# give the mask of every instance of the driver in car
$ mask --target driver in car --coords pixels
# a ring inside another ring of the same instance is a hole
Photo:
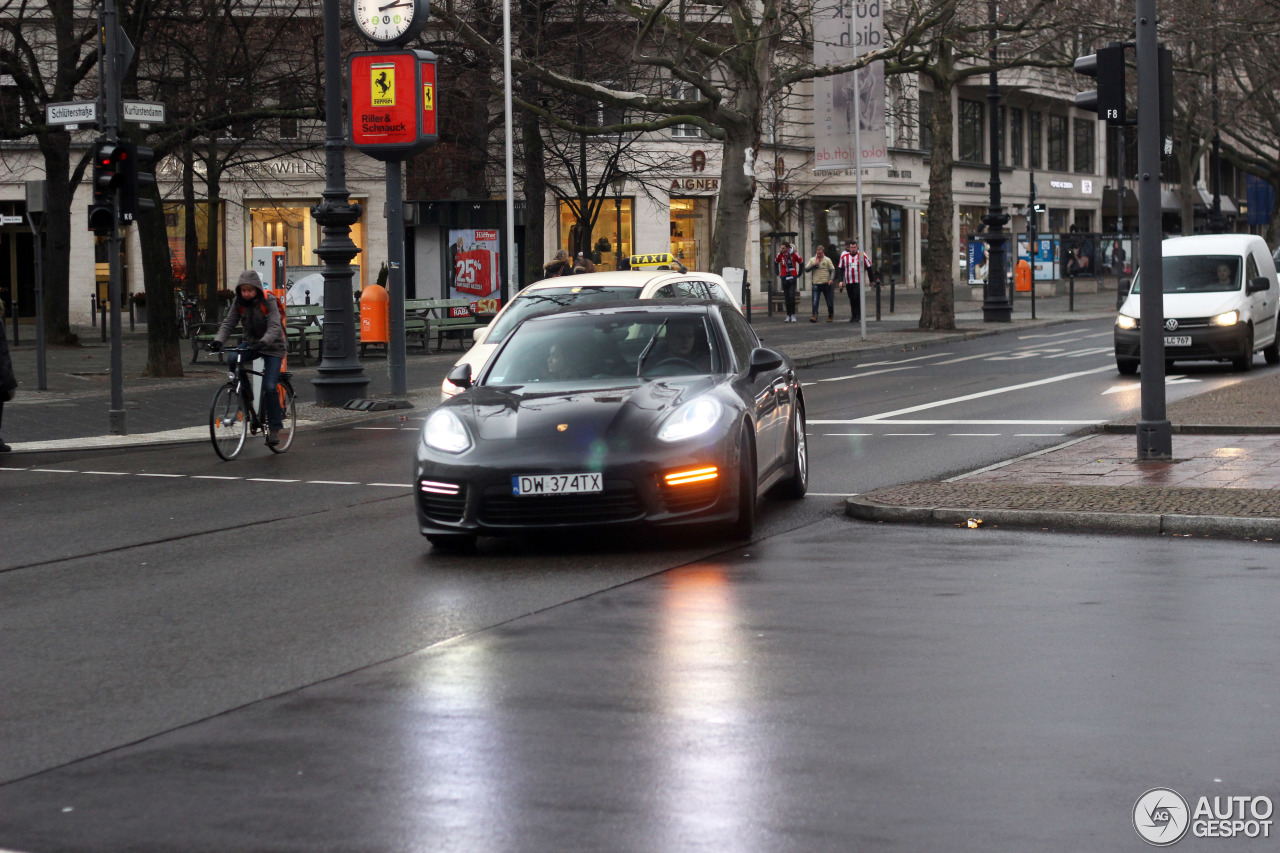
[[[705,334],[699,325],[684,323],[668,325],[664,339],[664,351],[661,358],[662,362],[673,359],[690,365],[698,372],[710,372],[710,354],[706,342]]]

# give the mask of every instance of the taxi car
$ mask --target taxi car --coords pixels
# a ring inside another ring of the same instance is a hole
[[[670,264],[677,263],[668,255],[632,255],[633,270],[610,271],[546,279],[527,286],[505,305],[488,325],[473,332],[473,346],[456,361],[455,365],[470,364],[474,375],[478,375],[493,351],[520,322],[529,317],[573,307],[634,299],[673,298],[710,299],[743,310],[740,301],[722,277],[712,273],[671,269]],[[446,378],[440,387],[445,399],[461,390]]]
[[[784,498],[803,498],[809,480],[803,391],[794,367],[784,355],[762,347],[753,329],[733,306],[708,300],[654,301],[567,311],[529,318],[510,333],[478,375],[465,363],[451,370],[451,380],[464,390],[435,409],[426,419],[416,451],[415,504],[421,532],[434,547],[469,546],[479,536],[504,536],[532,530],[724,524],[736,539],[752,536],[758,496],[769,490]]]

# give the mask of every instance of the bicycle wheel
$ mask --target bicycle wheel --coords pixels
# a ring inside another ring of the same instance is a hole
[[[247,419],[240,396],[230,383],[219,388],[214,396],[209,418],[211,441],[218,456],[227,461],[234,459],[242,449],[247,431]]]
[[[296,432],[297,415],[295,393],[287,379],[280,379],[277,389],[279,395],[282,414],[282,428],[279,432],[279,444],[267,446],[275,453],[283,453],[289,449]]]

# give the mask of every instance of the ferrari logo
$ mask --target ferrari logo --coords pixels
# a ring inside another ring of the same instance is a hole
[[[396,101],[395,78],[396,67],[394,63],[371,63],[371,106],[378,107],[386,107],[395,106]]]
[[[556,428],[558,432],[565,432],[568,428],[568,424],[558,424]]]
[[[428,83],[424,83],[423,88],[423,111],[434,111],[434,88],[432,84]]]

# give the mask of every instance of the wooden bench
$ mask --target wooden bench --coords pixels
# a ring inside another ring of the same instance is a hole
[[[487,325],[487,321],[480,320],[472,313],[469,300],[464,298],[446,299],[410,299],[405,301],[406,342],[411,339],[417,340],[425,351],[429,348],[429,341],[432,334],[437,336],[437,351],[441,351],[445,336],[456,336],[462,349],[467,347],[465,333]]]
[[[199,360],[200,355],[206,351],[206,346],[214,341],[217,332],[221,324],[220,321],[201,323],[191,328],[189,338],[191,345],[191,364],[196,364]],[[220,362],[224,359],[220,352],[215,354],[216,360]]]

